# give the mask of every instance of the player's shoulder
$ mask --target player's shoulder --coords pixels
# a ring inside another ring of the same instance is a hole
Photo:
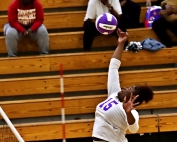
[[[118,100],[119,102],[118,96],[118,92],[115,92],[111,94],[107,97],[110,98],[112,98]]]
[[[89,0],[89,4],[94,5],[98,5],[99,1],[100,0]]]

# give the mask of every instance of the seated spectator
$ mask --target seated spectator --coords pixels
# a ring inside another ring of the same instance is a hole
[[[89,0],[87,9],[86,14],[84,21],[84,26],[83,45],[85,51],[90,51],[91,49],[91,47],[95,37],[96,36],[100,34],[97,30],[95,26],[95,22],[97,17],[102,14],[105,13],[110,13],[114,15],[117,18],[118,22],[118,26],[122,31],[126,32],[126,30],[122,23],[120,19],[122,12],[119,0]],[[114,33],[111,33],[116,36],[117,36],[116,29]],[[127,43],[126,44],[127,46]]]
[[[167,46],[165,47],[171,47],[175,45],[175,43],[173,43],[167,32],[167,29],[170,29],[176,36],[177,34],[177,11],[176,13],[177,5],[177,0],[165,0],[161,3],[162,11],[161,9],[160,13],[162,17],[159,19],[153,22],[152,27],[152,28],[159,38],[161,42],[165,45]]]
[[[49,38],[48,33],[46,28],[43,24],[44,16],[44,12],[41,3],[37,0],[14,0],[10,5],[8,9],[8,22],[4,27],[5,40],[8,52],[8,56],[11,57],[17,56],[17,51],[18,41],[20,41],[24,36],[28,37],[33,40],[37,41],[40,51],[41,54],[48,54],[49,50]],[[24,45],[24,49],[25,47],[27,45]]]
[[[141,6],[140,5],[136,3],[131,0],[120,0],[120,2],[122,9],[122,14],[123,12],[122,17],[123,23],[124,23],[126,28],[138,28],[140,26],[139,21],[141,9]]]

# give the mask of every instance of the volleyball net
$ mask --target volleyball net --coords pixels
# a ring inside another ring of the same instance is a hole
[[[25,142],[20,135],[10,120],[7,116],[3,109],[0,106],[0,142]]]

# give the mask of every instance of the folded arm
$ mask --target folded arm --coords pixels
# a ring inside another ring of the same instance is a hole
[[[39,2],[36,6],[36,19],[33,24],[30,28],[31,30],[35,32],[43,23],[44,19],[44,11],[42,6]]]
[[[18,21],[17,14],[17,6],[12,4],[11,4],[8,9],[8,21],[11,26],[12,27],[19,31],[19,32],[24,33],[25,29],[23,26],[22,27]]]
[[[104,5],[108,7],[110,13],[114,15],[117,19],[120,19],[122,12],[121,6],[119,0],[114,0],[112,1],[112,5],[107,1],[109,0],[101,0],[101,1]]]

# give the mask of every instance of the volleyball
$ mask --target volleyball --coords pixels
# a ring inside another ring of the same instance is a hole
[[[118,22],[115,16],[109,13],[105,13],[97,17],[95,24],[97,30],[102,34],[107,35],[112,33],[116,30],[118,23]]]

